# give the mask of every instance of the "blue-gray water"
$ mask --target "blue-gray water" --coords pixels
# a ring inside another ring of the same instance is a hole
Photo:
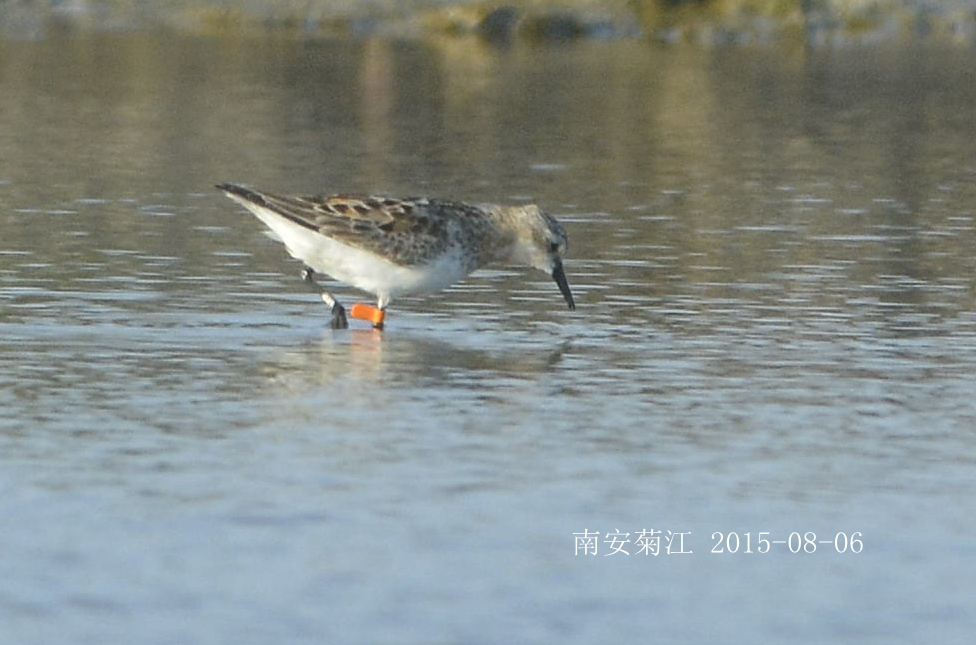
[[[316,42],[69,33],[0,46],[0,643],[579,643],[624,642],[962,643],[976,631],[976,145],[976,55],[971,50],[709,51],[613,43],[487,51],[475,43]],[[571,241],[567,270],[579,307],[570,313],[547,276],[500,266],[438,296],[394,302],[385,332],[327,330],[328,311],[298,280],[299,267],[252,217],[211,188],[226,179],[282,192],[363,191],[543,205],[565,222]],[[637,540],[640,530],[685,533],[685,554],[642,555]],[[575,555],[574,533],[599,531],[598,556]],[[738,553],[712,553],[718,532],[741,539]],[[790,552],[808,532],[825,541],[812,553]],[[630,534],[625,556],[603,540],[614,531]],[[760,539],[785,541],[760,554]]]

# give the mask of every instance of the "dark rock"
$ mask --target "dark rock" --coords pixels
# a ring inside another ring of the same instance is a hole
[[[482,19],[477,28],[477,32],[490,43],[498,45],[508,45],[511,41],[519,18],[518,13],[513,7],[505,6],[494,9]]]

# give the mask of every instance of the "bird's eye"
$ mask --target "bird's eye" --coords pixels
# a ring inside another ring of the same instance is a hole
[[[551,253],[555,253],[559,250],[560,246],[557,242],[550,242],[549,247],[549,249]]]

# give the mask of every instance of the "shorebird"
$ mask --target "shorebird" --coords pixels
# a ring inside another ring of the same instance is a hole
[[[348,324],[345,308],[313,279],[317,272],[376,296],[376,307],[358,302],[350,308],[349,316],[370,321],[377,329],[383,326],[387,306],[396,297],[434,292],[456,283],[476,269],[490,263],[506,263],[531,266],[552,276],[571,311],[576,306],[564,272],[562,259],[567,247],[567,235],[557,220],[534,205],[504,206],[491,204],[471,205],[455,201],[420,198],[399,199],[386,197],[343,195],[307,197],[287,197],[261,192],[225,182],[216,186],[263,221],[284,244],[291,255],[304,263],[303,278],[314,286],[332,311],[331,328],[346,328]]]

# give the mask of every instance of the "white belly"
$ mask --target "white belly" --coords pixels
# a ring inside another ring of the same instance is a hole
[[[377,296],[383,305],[398,296],[433,292],[444,288],[462,279],[468,272],[459,252],[451,253],[433,258],[430,264],[415,266],[400,266],[381,256],[347,245],[302,226],[269,210],[247,203],[242,202],[274,231],[286,246],[290,254],[316,271],[330,276],[339,281]]]

